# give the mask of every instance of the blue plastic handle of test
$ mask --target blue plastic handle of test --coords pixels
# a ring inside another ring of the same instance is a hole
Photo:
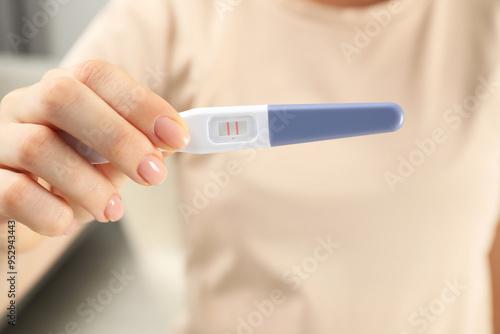
[[[404,120],[404,111],[397,103],[349,103],[351,104],[319,104],[285,105],[268,105],[268,114],[270,141],[270,146],[277,146],[342,138],[347,137],[367,135],[395,131],[402,127]]]

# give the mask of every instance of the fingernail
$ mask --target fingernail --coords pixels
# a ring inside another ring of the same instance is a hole
[[[143,179],[147,183],[151,185],[159,185],[164,182],[167,176],[167,170],[163,162],[154,156],[151,155],[144,158],[140,164],[138,168],[138,173]]]
[[[74,218],[73,220],[67,229],[64,233],[64,235],[71,235],[75,230],[77,226],[76,218],[75,220]]]
[[[182,126],[174,120],[168,117],[159,117],[156,121],[154,127],[155,134],[163,141],[166,145],[175,150],[180,150],[186,146],[189,142],[190,137],[188,131]]]
[[[110,201],[104,212],[104,213],[106,217],[109,221],[115,222],[119,220],[123,217],[124,213],[124,206],[122,202],[118,196],[114,195],[113,196]]]

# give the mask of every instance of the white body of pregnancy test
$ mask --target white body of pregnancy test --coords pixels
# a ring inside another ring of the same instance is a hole
[[[181,152],[200,154],[214,153],[250,149],[262,148],[366,135],[396,131],[401,127],[404,121],[404,112],[398,104],[392,103],[350,103],[346,104],[310,104],[288,105],[265,105],[198,108],[179,113],[188,126],[191,140]],[[98,153],[66,133],[61,132],[60,136],[90,162],[95,165],[109,162]]]

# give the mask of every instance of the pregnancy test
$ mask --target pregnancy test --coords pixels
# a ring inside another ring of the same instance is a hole
[[[202,154],[271,147],[367,135],[397,131],[404,123],[404,113],[401,107],[395,103],[348,103],[346,104],[309,104],[287,105],[265,105],[198,108],[179,113],[187,125],[190,135],[190,142],[186,147],[178,152]],[[106,159],[88,147],[66,133],[62,133],[62,138],[85,157],[88,161],[94,164],[108,163]]]

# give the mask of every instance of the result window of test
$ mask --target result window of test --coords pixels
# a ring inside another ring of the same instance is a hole
[[[215,117],[210,120],[209,129],[209,138],[215,143],[244,142],[253,140],[257,136],[256,120],[251,116],[235,116],[233,117]]]

